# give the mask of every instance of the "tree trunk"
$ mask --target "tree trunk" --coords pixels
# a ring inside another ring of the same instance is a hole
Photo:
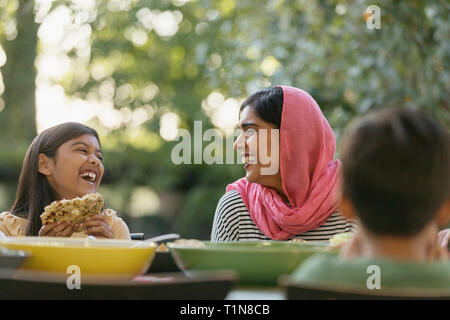
[[[36,75],[35,64],[37,40],[37,25],[34,20],[34,1],[30,0],[19,1],[19,7],[16,13],[17,31],[17,37],[12,41],[6,41],[4,47],[7,57],[7,62],[3,69],[3,79],[5,86],[5,91],[2,98],[4,99],[5,107],[0,113],[0,144],[6,144],[14,149],[20,145],[29,144],[36,134],[35,85],[35,79]]]

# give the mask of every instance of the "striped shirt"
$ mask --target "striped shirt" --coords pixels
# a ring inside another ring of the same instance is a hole
[[[215,242],[234,241],[246,241],[271,240],[260,231],[251,217],[238,191],[232,190],[224,195],[219,201],[215,213],[211,235],[211,241]],[[316,229],[305,232],[290,239],[302,239],[308,241],[327,241],[336,234],[347,232],[353,232],[356,228],[355,222],[344,218],[338,212],[334,212],[326,221],[326,222]]]

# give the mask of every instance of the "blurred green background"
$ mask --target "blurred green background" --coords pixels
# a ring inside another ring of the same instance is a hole
[[[450,58],[450,3],[446,1],[414,1],[248,0],[244,1],[226,0],[160,0],[60,1],[0,0],[0,210],[8,210],[12,203],[22,162],[27,148],[37,133],[50,126],[67,121],[78,121],[94,127],[101,135],[106,170],[101,189],[108,206],[116,210],[128,224],[132,232],[145,232],[146,237],[166,232],[179,232],[183,237],[209,239],[215,207],[226,186],[245,174],[240,164],[173,164],[171,150],[177,143],[177,130],[182,128],[193,132],[194,121],[202,121],[203,131],[212,127],[222,132],[237,125],[239,103],[255,91],[276,84],[292,85],[308,91],[318,102],[335,131],[338,141],[343,129],[351,119],[372,109],[401,104],[429,111],[450,128],[449,92],[450,76],[448,65]],[[381,28],[371,30],[366,26],[368,5],[378,5],[381,11]],[[203,149],[212,142],[204,141]]]

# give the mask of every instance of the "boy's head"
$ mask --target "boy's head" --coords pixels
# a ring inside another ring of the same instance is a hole
[[[344,214],[349,215],[347,211],[352,211],[358,216],[364,228],[375,235],[409,237],[417,234],[434,219],[439,218],[439,223],[446,223],[448,218],[447,211],[437,215],[444,205],[450,203],[450,142],[449,133],[436,121],[420,112],[406,109],[383,109],[360,119],[348,128],[342,142],[341,157],[343,164],[343,193],[342,202]],[[350,202],[351,210],[345,210],[344,205],[348,207]]]

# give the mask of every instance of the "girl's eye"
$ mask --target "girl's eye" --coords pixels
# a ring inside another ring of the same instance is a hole
[[[88,153],[87,150],[83,149],[80,149],[76,150],[87,154]]]

